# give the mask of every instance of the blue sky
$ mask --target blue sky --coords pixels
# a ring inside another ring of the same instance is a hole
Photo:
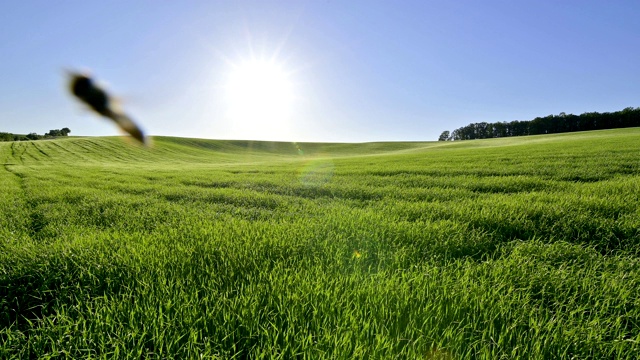
[[[336,141],[343,142],[436,140],[439,134],[474,122],[524,120],[551,114],[615,111],[640,104],[640,1],[494,1],[119,1],[24,1],[5,1],[0,4],[0,132],[41,133],[68,126],[74,135],[118,135],[118,130],[108,121],[95,117],[67,93],[65,69],[88,71],[121,100],[125,109],[148,134],[219,139],[254,139],[296,141]],[[287,103],[286,122],[252,113],[253,118],[239,120],[229,115],[229,74],[249,59],[267,59],[285,71],[294,97]]]

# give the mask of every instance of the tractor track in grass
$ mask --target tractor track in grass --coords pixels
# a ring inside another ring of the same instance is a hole
[[[50,155],[42,148],[45,146],[41,146],[44,144],[37,144],[34,142],[32,142],[32,144],[36,149],[39,153],[46,157],[50,157]]]
[[[0,192],[0,203],[3,209],[0,213],[5,212],[4,216],[7,223],[5,226],[10,223],[19,224],[22,222],[9,219],[17,216],[18,211],[9,211],[6,209],[12,209],[21,210],[28,215],[28,219],[24,225],[24,229],[19,229],[24,231],[31,236],[37,233],[39,215],[35,209],[33,204],[27,200],[28,189],[25,180],[26,175],[16,169],[19,167],[25,167],[24,160],[28,145],[22,146],[22,149],[13,142],[10,147],[10,151],[0,149],[4,172],[0,176],[0,183],[4,185]],[[36,148],[34,144],[30,143]]]
[[[1,240],[8,241],[13,238],[18,238],[18,234],[26,231],[24,218],[26,206],[26,194],[23,180],[20,175],[16,172],[15,166],[22,166],[16,150],[15,143],[10,144],[0,145],[0,161],[3,165],[0,171],[0,230]]]
[[[17,148],[19,147],[15,146],[19,144],[16,142],[12,142],[11,145],[11,159],[12,157],[14,161],[19,161],[21,165],[22,163],[23,165],[23,161],[22,157],[24,153],[24,151],[26,150],[22,149],[22,153],[18,154],[19,149]]]

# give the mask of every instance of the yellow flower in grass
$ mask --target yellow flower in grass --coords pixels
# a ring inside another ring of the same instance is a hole
[[[354,250],[353,256],[356,260],[357,259],[361,258],[362,254],[357,250]]]

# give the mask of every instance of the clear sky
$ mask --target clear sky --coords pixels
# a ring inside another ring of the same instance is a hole
[[[350,1],[43,1],[1,1],[0,6],[0,132],[43,134],[51,129],[69,127],[74,135],[119,135],[114,125],[93,115],[67,93],[65,69],[87,71],[119,98],[126,112],[149,134],[222,139],[247,139],[344,142],[436,140],[439,134],[475,122],[526,120],[550,114],[617,111],[640,103],[640,0],[572,0]]]

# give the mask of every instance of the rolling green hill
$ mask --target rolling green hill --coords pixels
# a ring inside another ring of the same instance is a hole
[[[432,359],[477,358],[637,358],[640,344],[640,128],[470,141],[354,144],[233,141],[156,137],[148,149],[119,138],[74,138],[0,144],[0,358],[338,358],[423,358]]]
[[[126,163],[136,161],[143,163],[173,162],[209,164],[233,162],[254,161],[262,159],[271,161],[280,159],[287,160],[305,155],[349,156],[387,153],[397,151],[426,148],[439,145],[438,143],[374,143],[356,144],[324,143],[300,143],[195,139],[187,138],[154,137],[149,148],[142,147],[117,137],[106,138],[71,138],[62,140],[15,142],[2,144],[2,157],[11,164],[38,164],[43,165],[49,162],[74,164],[81,163]]]

